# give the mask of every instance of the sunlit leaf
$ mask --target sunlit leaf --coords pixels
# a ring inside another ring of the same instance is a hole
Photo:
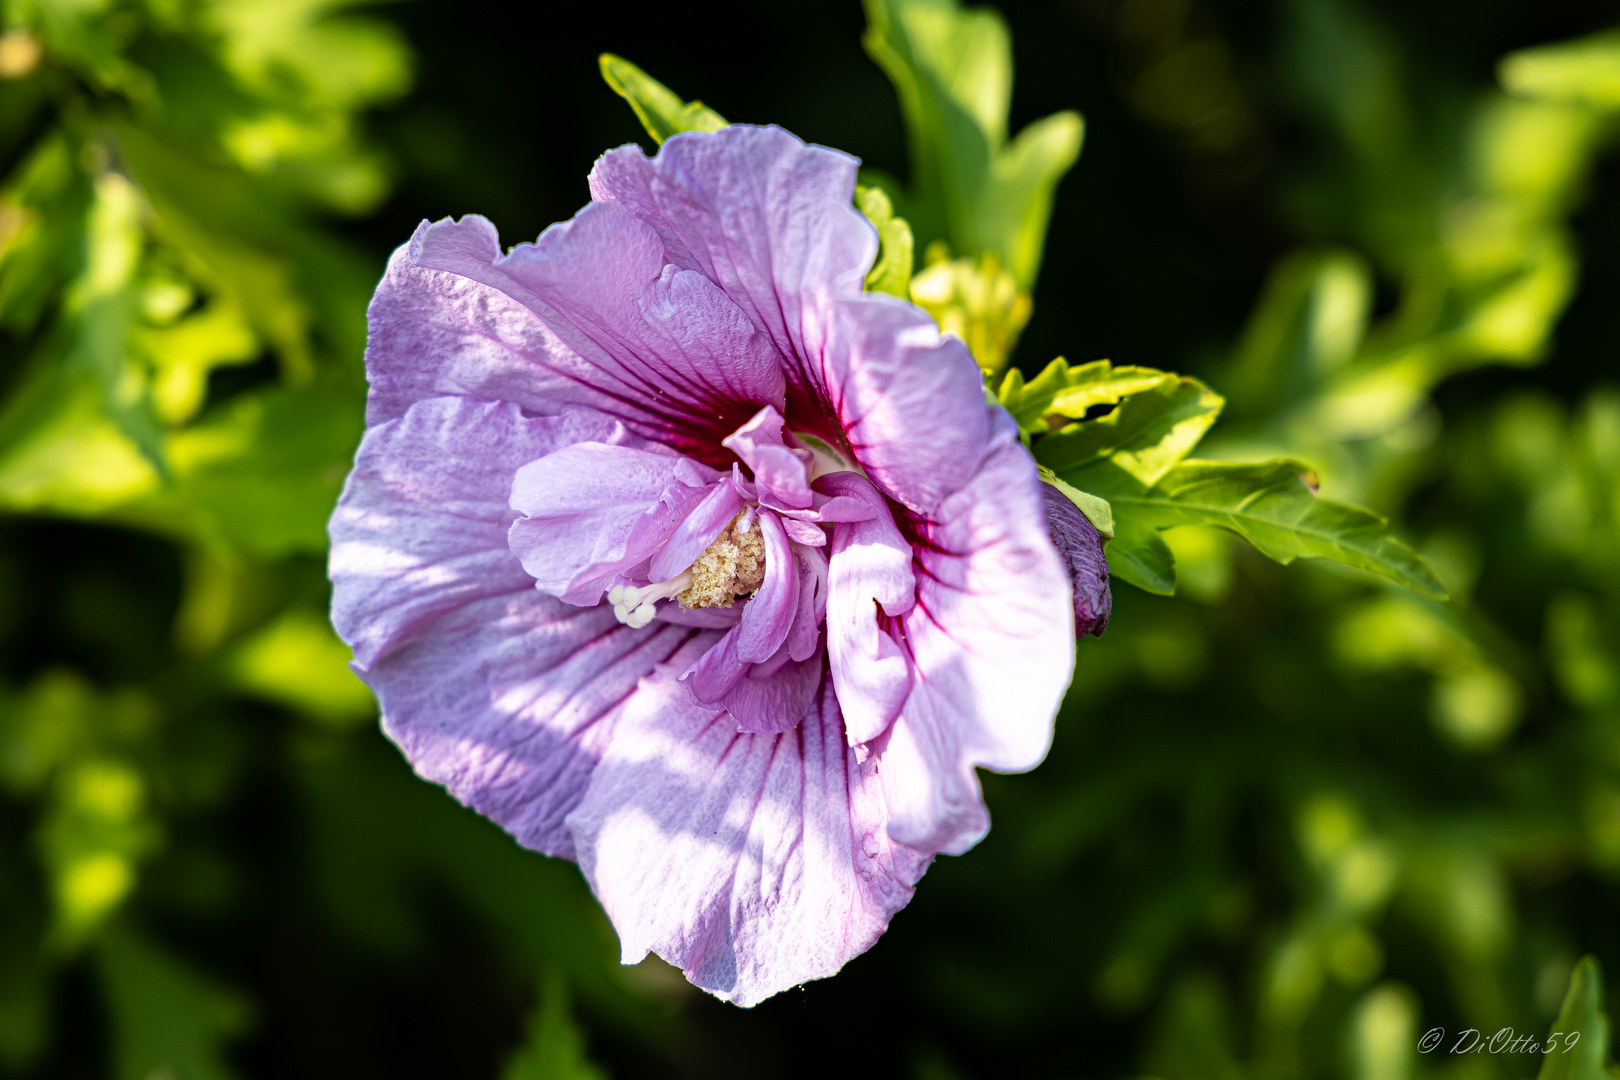
[[[1092,470],[1105,464],[1119,468],[1147,486],[1154,483],[1193,449],[1218,416],[1224,400],[1196,379],[1166,374],[1146,389],[1127,395],[1113,411],[1098,419],[1076,422],[1042,439],[1033,447],[1037,460],[1077,487],[1110,497],[1108,491],[1089,479]]]
[[[911,153],[913,185],[903,209],[922,242],[947,239],[952,249],[970,257],[991,253],[1012,273],[1019,290],[1029,290],[1038,274],[1055,185],[1078,158],[1084,126],[1077,112],[1062,112],[1033,123],[1008,144],[1007,119],[1012,83],[1011,42],[1003,19],[990,8],[963,8],[954,0],[868,0],[865,48],[894,83],[905,119]]]
[[[338,724],[375,717],[376,703],[371,691],[347,667],[352,652],[336,638],[324,614],[294,609],[237,646],[227,665],[235,685],[254,695],[276,701],[323,720]]]
[[[868,290],[884,292],[903,298],[909,298],[914,256],[912,232],[908,223],[896,215],[888,195],[880,188],[856,185],[855,204],[879,232],[880,254],[864,283]]]
[[[1185,524],[1215,525],[1235,533],[1278,562],[1287,563],[1298,557],[1325,558],[1375,573],[1430,597],[1444,598],[1447,591],[1419,555],[1393,536],[1386,520],[1369,511],[1319,498],[1302,477],[1310,474],[1303,466],[1287,461],[1252,464],[1188,460],[1171,469],[1154,487],[1131,491],[1103,488],[1119,520],[1162,528]]]
[[[1026,434],[1044,433],[1054,426],[1062,427],[1065,419],[1080,419],[1093,406],[1116,403],[1127,396],[1152,388],[1175,376],[1149,368],[1129,366],[1115,367],[1106,359],[1071,368],[1063,357],[1058,357],[1027,383],[1018,369],[1008,370],[999,390],[999,399]],[[1048,420],[1048,414],[1056,414],[1055,423]]]
[[[1511,53],[1499,62],[1498,73],[1503,86],[1513,93],[1546,100],[1585,104],[1605,109],[1620,109],[1620,32],[1605,31],[1591,36]]]
[[[1110,574],[1150,593],[1169,596],[1174,593],[1176,581],[1174,557],[1155,525],[1136,517],[1115,518],[1114,535],[1105,548]]]
[[[727,121],[700,101],[686,102],[634,64],[610,53],[602,53],[599,59],[602,76],[611,88],[628,102],[655,143],[660,144],[672,135],[687,131],[715,131],[727,126]]]

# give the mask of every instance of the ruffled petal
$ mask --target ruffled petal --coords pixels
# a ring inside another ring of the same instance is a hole
[[[568,819],[582,869],[619,933],[624,962],[635,963],[652,950],[682,969],[694,984],[745,1007],[803,982],[829,976],[876,941],[894,913],[906,904],[931,857],[893,842],[886,831],[883,797],[870,763],[861,766],[844,743],[836,700],[825,683],[801,725],[779,736],[738,733],[719,711],[693,704],[673,678],[673,665],[653,676],[624,713],[583,801]]]
[[[930,316],[919,308],[883,294],[836,301],[834,330],[825,353],[820,355],[818,378],[838,419],[847,447],[873,482],[885,493],[915,511],[930,513],[946,495],[964,486],[985,454],[990,432],[981,372],[960,340],[942,334]]]
[[[634,697],[641,679],[660,663],[691,664],[719,634],[664,624],[638,632],[619,625],[608,608],[577,608],[538,593],[505,542],[513,511],[506,505],[512,474],[522,463],[579,439],[612,437],[614,424],[591,414],[527,418],[516,405],[451,397],[419,401],[398,418],[368,430],[330,526],[334,625],[356,652],[356,668],[379,695],[384,728],[423,777],[445,785],[455,797],[496,821],[528,847],[572,858],[574,841],[561,822],[580,799],[618,713]]]
[[[912,686],[911,661],[894,635],[898,628],[895,618],[912,609],[915,583],[912,552],[881,496],[864,477],[848,472],[825,475],[816,482],[842,504],[854,503],[869,509],[862,519],[835,524],[830,552],[826,631],[831,675],[843,706],[850,744],[866,743],[880,735],[898,715]]]
[[[746,601],[736,632],[737,655],[742,661],[757,663],[769,659],[782,644],[791,627],[798,602],[799,574],[786,533],[774,514],[766,512],[757,515],[756,521],[762,533],[765,553],[764,581],[752,598]]]
[[[594,200],[617,203],[657,230],[668,259],[717,283],[771,339],[801,385],[813,385],[813,377],[803,361],[820,353],[827,336],[827,301],[831,296],[859,294],[878,251],[875,229],[851,206],[858,162],[844,153],[806,144],[781,128],[733,125],[718,132],[679,134],[667,140],[652,160],[634,145],[611,151],[598,160],[589,178]]]
[[[723,440],[723,445],[737,454],[753,473],[756,489],[761,496],[768,494],[781,505],[796,509],[809,509],[813,503],[806,465],[812,458],[811,452],[787,447],[783,441],[783,419],[774,407],[767,406],[747,423]]]
[[[570,405],[599,406],[607,400],[577,380],[589,366],[528,309],[513,299],[467,276],[425,269],[412,261],[413,240],[394,251],[369,307],[365,366],[370,386],[366,417],[369,426],[400,417],[415,402],[445,395],[514,402],[531,414],[552,414]],[[493,226],[480,217],[469,217],[456,224],[420,225],[416,237],[431,229],[452,229],[464,245],[481,253],[486,261],[500,253]]]
[[[993,448],[967,486],[945,499],[935,515],[915,521],[916,602],[903,619],[903,633],[912,661],[915,682],[899,714],[876,749],[891,818],[890,833],[897,841],[923,850],[959,854],[977,843],[989,826],[974,768],[1014,773],[1035,767],[1050,747],[1054,717],[1070,679],[1074,657],[1074,622],[1067,573],[1049,539],[1037,472],[1009,417],[996,409]]]
[[[710,488],[699,504],[680,523],[651,561],[648,571],[649,580],[655,582],[670,580],[690,567],[717,538],[743,506],[743,501],[735,486],[725,479]]]
[[[537,356],[536,386],[554,411],[558,404],[584,403],[623,420],[634,432],[686,453],[717,459],[719,441],[766,404],[783,404],[784,375],[774,348],[737,305],[703,275],[669,265],[656,232],[616,205],[590,204],[572,220],[549,227],[537,241],[502,254],[494,227],[480,217],[421,225],[408,248],[412,265],[480,282],[527,311],[548,330],[557,346]]]
[[[668,453],[590,442],[569,446],[517,468],[511,491],[511,507],[524,515],[511,525],[509,544],[539,589],[573,604],[595,605],[615,579],[647,561],[721,475],[693,460]]]
[[[354,648],[357,663],[365,669],[427,619],[480,598],[532,589],[533,582],[507,547],[506,531],[517,515],[508,505],[514,472],[524,463],[582,439],[616,440],[624,434],[614,422],[593,413],[573,412],[551,417],[527,418],[516,405],[445,397],[420,401],[395,420],[371,427],[365,434],[330,525],[329,573],[334,587],[332,618],[338,633]]]

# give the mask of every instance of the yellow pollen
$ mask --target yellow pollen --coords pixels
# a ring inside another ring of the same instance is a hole
[[[676,597],[683,608],[729,607],[735,598],[755,592],[764,581],[765,552],[762,533],[756,520],[749,521],[747,531],[740,531],[742,521],[748,511],[739,512],[690,568],[693,583]]]

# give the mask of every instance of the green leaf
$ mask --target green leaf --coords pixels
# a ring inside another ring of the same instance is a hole
[[[688,131],[716,131],[727,126],[727,121],[700,101],[686,102],[632,63],[611,53],[602,53],[599,59],[601,73],[608,85],[628,102],[655,143],[660,144],[673,135]]]
[[[236,994],[212,981],[154,943],[125,929],[107,934],[98,948],[99,966],[111,1016],[114,1039],[114,1076],[121,1080],[151,1080],[155,1077],[173,1077],[177,1080],[229,1080],[236,1075],[225,1061],[225,1042],[245,1028],[249,1015],[247,1006]]]
[[[1115,536],[1106,544],[1105,552],[1110,574],[1153,594],[1170,595],[1174,593],[1176,579],[1174,559],[1168,546],[1154,526],[1137,518],[1115,518]]]
[[[1155,369],[1130,366],[1116,368],[1106,359],[1071,368],[1062,356],[1054,360],[1033,379],[1026,383],[1021,372],[1015,369],[1008,371],[999,392],[999,401],[1012,415],[1026,436],[1049,431],[1048,414],[1074,419],[1082,418],[1087,410],[1096,405],[1116,403],[1126,397],[1152,388],[1175,376]]]
[[[571,1015],[567,980],[560,969],[553,969],[541,982],[539,1004],[530,1022],[528,1040],[509,1061],[501,1074],[501,1080],[606,1080],[606,1074],[589,1060],[583,1036]]]
[[[1546,1043],[1546,1049],[1537,1080],[1611,1080],[1605,1067],[1610,1025],[1602,1010],[1602,980],[1600,968],[1595,958],[1588,955],[1577,964],[1572,974],[1568,991]]]
[[[1608,110],[1620,108],[1620,32],[1610,30],[1579,39],[1514,52],[1502,59],[1498,68],[1498,76],[1504,88],[1517,95],[1555,102],[1587,105]]]
[[[1191,451],[1217,418],[1224,400],[1197,379],[1165,374],[1145,389],[1124,397],[1112,412],[1098,419],[1074,423],[1034,444],[1035,459],[1074,485],[1088,491],[1103,491],[1088,476],[1093,469],[1106,463],[1126,471],[1143,485],[1151,485]]]
[[[910,143],[913,187],[903,208],[922,242],[946,239],[954,251],[972,256],[992,254],[1012,272],[1020,289],[1028,290],[1038,274],[1055,185],[1079,157],[1084,125],[1078,113],[1065,111],[1031,124],[1008,145],[1007,121],[1012,85],[1011,42],[1002,16],[987,8],[962,8],[953,0],[867,0],[868,27],[863,42],[870,56],[890,76],[899,97]]]
[[[1222,527],[1247,540],[1268,557],[1285,564],[1297,557],[1325,558],[1378,574],[1426,596],[1445,599],[1445,588],[1419,555],[1391,534],[1386,520],[1368,510],[1319,498],[1307,481],[1310,471],[1296,462],[1280,461],[1255,464],[1191,460],[1180,463],[1152,487],[1123,490],[1131,482],[1116,470],[1117,489],[1103,488],[1119,520],[1161,529],[1189,523]]]
[[[855,204],[878,231],[880,240],[879,256],[865,280],[865,289],[887,293],[909,300],[914,258],[914,242],[910,224],[895,214],[891,200],[881,188],[856,185]]]

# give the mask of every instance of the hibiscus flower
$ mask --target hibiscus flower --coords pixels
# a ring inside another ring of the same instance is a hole
[[[832,972],[875,943],[937,853],[964,853],[989,829],[975,769],[1027,771],[1043,759],[1072,665],[1076,614],[1068,567],[1050,538],[1039,476],[1008,415],[986,401],[975,360],[915,305],[861,289],[878,250],[875,231],[851,206],[857,161],[770,126],[671,137],[651,160],[633,146],[606,153],[590,173],[591,202],[574,217],[506,253],[483,217],[425,223],[393,256],[369,311],[367,431],[330,527],[334,622],[381,705],[384,729],[418,771],[537,851],[577,861],[619,934],[626,964],[658,952],[704,989],[743,1006]]]

